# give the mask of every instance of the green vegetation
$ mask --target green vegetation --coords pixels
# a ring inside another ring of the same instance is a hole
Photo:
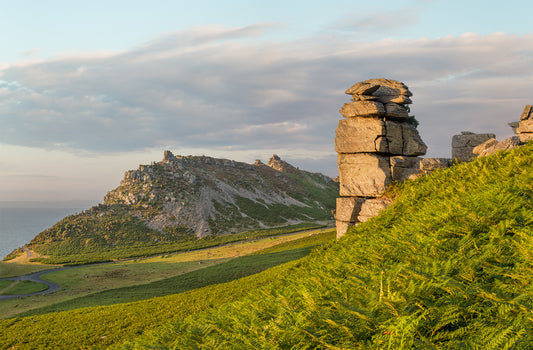
[[[269,237],[192,251],[104,264],[96,264],[88,265],[46,273],[42,278],[58,284],[63,287],[60,291],[50,294],[27,297],[22,300],[14,299],[0,301],[0,318],[8,318],[16,316],[22,313],[85,296],[93,293],[142,284],[146,284],[219,264],[234,258],[251,254],[276,245],[283,245],[291,241],[302,238],[319,237],[323,235],[324,229],[319,230],[305,231]],[[304,246],[299,245],[286,248],[288,249],[300,248]],[[94,305],[99,304],[92,298]],[[310,242],[306,246],[314,243]]]
[[[26,317],[0,320],[0,348],[34,349],[85,348],[92,346],[106,346],[122,342],[146,331],[167,323],[228,302],[238,300],[258,288],[275,282],[278,276],[286,273],[299,264],[297,260],[250,276],[177,294],[129,303],[86,308]],[[251,256],[244,260],[235,259],[233,263],[204,274],[204,278],[213,278],[203,281],[200,276],[188,279],[199,285],[205,285],[235,278],[249,273],[250,268],[258,271],[272,265],[282,263],[292,258],[298,258],[313,246],[332,240],[335,234],[331,229],[315,235],[283,244],[289,250],[283,251],[283,247],[278,247],[279,252]],[[175,279],[170,286],[187,289],[185,284],[179,285]],[[162,285],[153,287],[163,290]],[[142,287],[137,292],[142,293]]]
[[[60,311],[69,310],[90,306],[108,305],[143,300],[156,297],[180,293],[214,284],[227,282],[260,272],[274,266],[303,257],[311,251],[312,247],[284,251],[240,257],[226,262],[180,275],[149,283],[103,291],[67,301],[18,315],[22,317]]]
[[[24,280],[19,281],[0,281],[0,295],[16,295],[29,294],[39,292],[48,289],[48,286],[44,285],[45,284]],[[7,284],[4,282],[8,282]]]
[[[128,349],[153,348],[206,349],[346,349],[530,349],[533,341],[533,144],[456,166],[397,186],[388,194],[395,197],[395,204],[375,218],[354,228],[342,239],[319,248],[306,257],[239,279],[171,295],[130,303],[79,309],[0,321],[0,347],[41,348],[108,346],[126,341],[116,347]],[[280,257],[303,248],[299,244],[314,245],[313,237],[305,237],[298,243],[286,243],[284,247],[270,248],[261,255],[249,256],[236,266],[228,263],[208,268],[217,273],[202,272],[210,278],[231,278],[241,265]],[[184,279],[175,278],[154,286],[154,290],[184,287]],[[188,282],[200,287],[203,282],[198,270]]]
[[[8,261],[14,259],[19,256],[25,253],[23,249],[19,247],[14,250],[9,254],[5,257],[4,257],[3,261]]]
[[[352,348],[375,349],[529,349],[533,343],[533,195],[533,144],[518,149],[456,166],[396,187],[396,203],[376,218],[351,230],[344,239],[319,250],[279,274],[276,282],[236,302],[180,320],[172,326],[152,331],[133,342],[126,344],[124,348],[154,348],[207,349],[220,348],[301,349]]]
[[[0,262],[0,278],[4,278],[11,277],[20,276],[44,270],[54,269],[56,266],[47,265],[31,264],[19,264],[11,262]]]
[[[276,228],[243,232],[236,234],[216,236],[210,236],[200,239],[190,235],[184,236],[181,230],[169,230],[163,233],[150,229],[125,211],[124,206],[118,205],[113,205],[105,208],[105,215],[101,216],[100,210],[93,210],[80,214],[67,217],[37,236],[30,245],[34,250],[47,257],[34,258],[30,261],[53,264],[79,265],[123,259],[147,256],[212,247],[234,242],[289,233],[307,229],[317,228],[322,226],[311,223],[305,223]]]

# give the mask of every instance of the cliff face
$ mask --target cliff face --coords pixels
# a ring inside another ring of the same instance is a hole
[[[161,231],[176,229],[194,232],[199,238],[210,234],[238,232],[252,229],[273,227],[303,222],[329,220],[335,205],[335,199],[338,186],[333,180],[321,174],[315,174],[300,170],[283,161],[277,156],[272,157],[267,166],[258,160],[254,165],[223,159],[217,159],[209,157],[175,156],[169,151],[165,151],[163,161],[149,165],[141,165],[138,169],[126,172],[121,184],[105,196],[103,205],[110,206],[117,204],[125,205],[129,212],[137,217],[149,227]]]

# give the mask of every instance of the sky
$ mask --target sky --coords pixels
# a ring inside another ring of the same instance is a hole
[[[428,148],[427,157],[451,157],[451,137],[463,131],[495,133],[500,141],[513,135],[507,123],[519,120],[524,105],[533,103],[533,31],[530,24],[533,2],[526,0],[490,1],[457,0],[384,0],[377,2],[353,0],[216,1],[110,0],[74,1],[0,0],[0,165],[0,201],[92,200],[101,202],[105,193],[119,185],[125,171],[162,160],[164,149],[180,155],[205,155],[253,163],[256,158],[265,162],[274,154],[305,170],[337,176],[334,136],[342,105],[351,99],[343,91],[361,80],[384,77],[404,82],[413,93],[411,111],[419,122],[419,131]]]

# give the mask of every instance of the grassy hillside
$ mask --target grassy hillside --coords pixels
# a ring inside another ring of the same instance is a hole
[[[519,149],[455,166],[396,188],[397,198],[395,204],[376,218],[351,230],[344,239],[310,255],[295,267],[278,276],[278,281],[239,301],[176,322],[174,326],[155,331],[123,346],[127,348],[231,349],[313,349],[317,348],[406,349],[530,349],[533,342],[533,144]]]
[[[198,249],[217,246],[228,243],[294,232],[301,230],[321,227],[322,225],[310,223],[304,223],[277,228],[249,231],[229,235],[211,236],[200,239],[193,235],[185,235],[174,232],[160,232],[149,228],[125,210],[122,205],[103,206],[107,214],[102,217],[98,208],[79,214],[67,217],[57,223],[49,229],[44,231],[34,238],[28,246],[34,249],[46,257],[31,258],[31,261],[49,264],[59,264],[76,265],[110,261],[114,259],[122,259]]]
[[[206,268],[204,272],[197,271],[147,285],[101,293],[92,297],[75,299],[31,312],[32,316],[0,320],[0,348],[33,349],[64,349],[100,347],[123,342],[151,329],[230,301],[238,300],[256,289],[269,284],[276,283],[278,275],[285,273],[298,264],[298,260],[288,263],[286,262],[308,254],[311,248],[333,240],[335,236],[335,230],[327,229],[315,234],[276,245],[276,248],[257,252],[251,256],[235,259],[227,264],[222,264],[214,269]],[[112,304],[119,301],[124,303],[106,306],[86,307],[69,311],[51,312],[59,310],[91,305]],[[165,295],[173,292],[176,294],[128,303],[124,302],[157,295]],[[238,278],[264,269],[268,270],[243,278]],[[266,269],[281,262],[286,264],[272,268]]]

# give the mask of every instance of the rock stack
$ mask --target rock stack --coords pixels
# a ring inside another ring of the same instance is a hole
[[[509,124],[518,137],[521,143],[526,143],[533,139],[533,105],[526,105],[523,111],[519,122],[514,122]]]
[[[345,94],[352,95],[352,102],[344,104],[340,112],[345,119],[340,120],[336,130],[335,149],[338,154],[338,162],[341,198],[337,198],[336,218],[338,238],[344,235],[348,227],[367,220],[389,205],[390,201],[381,196],[393,181],[402,181],[421,173],[421,160],[418,156],[425,154],[427,149],[416,128],[416,121],[409,114],[408,104],[412,103],[410,98],[412,94],[402,82],[385,79],[371,79],[356,84],[347,90]]]

